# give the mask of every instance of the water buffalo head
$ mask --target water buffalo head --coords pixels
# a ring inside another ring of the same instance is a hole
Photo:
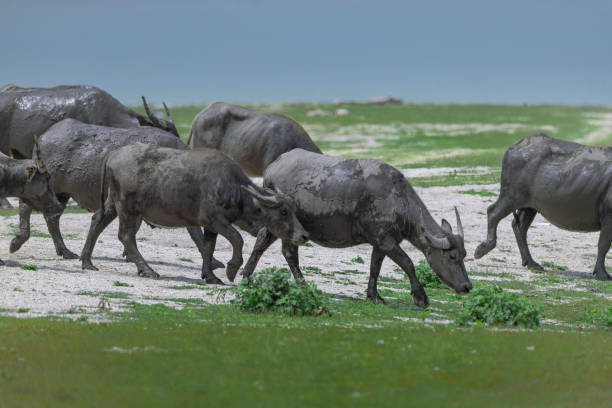
[[[33,160],[14,160],[15,165],[6,168],[10,179],[9,183],[14,186],[13,191],[13,195],[17,196],[33,208],[51,216],[58,215],[62,212],[63,208],[52,189],[50,181],[50,177],[38,155],[38,146],[35,144]]]
[[[458,211],[455,209],[457,224],[457,234],[453,233],[451,226],[444,218],[441,224],[443,235],[441,236],[431,234],[426,229],[422,229],[420,233],[421,237],[427,244],[428,249],[425,251],[425,255],[434,272],[438,275],[443,282],[459,293],[466,293],[471,290],[472,285],[467,275],[464,263],[466,252],[464,246],[464,242],[463,229]],[[422,221],[421,225],[426,225]]]
[[[308,234],[295,215],[296,208],[292,200],[287,196],[277,191],[269,189],[257,189],[253,186],[242,186],[251,196],[255,204],[261,211],[261,224],[266,227],[274,235],[282,240],[287,240],[294,244],[299,246],[309,239]]]

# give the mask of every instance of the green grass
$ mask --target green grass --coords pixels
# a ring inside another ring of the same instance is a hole
[[[468,105],[408,104],[393,106],[387,105],[383,106],[363,104],[324,104],[304,103],[275,106],[263,104],[248,107],[261,111],[285,114],[301,123],[325,152],[350,157],[372,157],[386,161],[400,168],[421,167],[459,167],[488,166],[499,170],[504,152],[512,145],[522,138],[542,130],[543,126],[554,126],[554,132],[546,131],[553,136],[565,140],[576,140],[594,129],[585,113],[596,112],[612,112],[610,108],[591,106],[526,105]],[[444,132],[432,137],[416,125],[426,124],[464,126],[483,123],[489,125],[513,124],[523,126],[513,131],[503,129],[478,132],[463,130],[464,134],[454,135]],[[207,105],[197,106],[185,106],[172,108],[172,113],[182,138],[186,140],[190,132],[192,120]],[[471,183],[461,177],[437,181],[442,183],[455,182],[448,185],[474,184],[489,184],[498,182],[499,178],[489,183],[484,181],[495,177],[475,176],[482,182]],[[350,114],[345,116],[332,115],[309,117],[307,112],[316,109],[332,112],[342,108],[347,109]],[[341,142],[328,138],[333,132],[357,136]],[[370,138],[380,145],[375,148],[363,144],[364,138]],[[598,146],[612,144],[612,136],[597,142]],[[435,180],[423,180],[414,185],[435,185]],[[403,128],[411,125],[417,130],[407,130]],[[363,149],[367,150],[352,153],[351,149]],[[142,107],[135,107],[139,111],[144,114]],[[463,149],[458,155],[456,149]]]
[[[543,267],[555,270],[563,271],[567,270],[567,267],[555,264],[554,262],[548,261],[543,261],[542,264]]]
[[[472,189],[468,190],[461,190],[457,193],[471,195],[475,195],[487,197],[496,197],[497,195],[498,194],[489,191],[483,190],[476,190]]]
[[[120,287],[133,287],[133,285],[130,285],[130,284],[118,281],[114,281],[113,284],[113,286]]]
[[[605,406],[612,396],[609,384],[612,335],[603,331],[492,331],[487,329],[429,328],[417,323],[400,322],[373,329],[362,325],[338,326],[350,314],[360,314],[353,319],[370,323],[389,319],[388,307],[352,301],[336,302],[331,316],[305,317],[243,313],[235,306],[176,310],[161,305],[143,306],[134,304],[124,320],[113,323],[91,324],[62,320],[0,318],[3,351],[0,356],[0,393],[6,406],[174,406],[178,404],[217,406],[315,406],[324,400],[326,406],[397,406],[399,400],[425,406],[490,406],[492,400],[499,406]],[[107,351],[118,348],[130,353]],[[415,317],[428,315],[415,311]],[[238,388],[242,392],[226,392]]]
[[[35,271],[37,270],[37,266],[35,265],[30,265],[26,264],[21,266],[21,269],[26,270],[30,270]]]

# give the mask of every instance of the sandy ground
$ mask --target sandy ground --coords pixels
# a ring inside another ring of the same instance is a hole
[[[194,285],[200,280],[201,257],[184,229],[152,229],[144,224],[138,235],[138,244],[142,254],[162,277],[157,280],[137,277],[135,265],[121,260],[122,246],[117,238],[118,221],[114,221],[101,236],[95,249],[93,261],[100,271],[82,271],[80,260],[64,260],[56,255],[50,238],[32,238],[15,254],[8,253],[12,224],[18,224],[18,217],[3,217],[0,227],[0,256],[7,264],[0,267],[0,310],[4,314],[24,317],[29,316],[63,315],[73,317],[94,312],[102,306],[119,311],[126,300],[103,292],[122,292],[129,295],[128,300],[144,304],[163,303],[180,309],[185,305],[179,299],[198,298],[210,303],[228,302],[233,296],[217,285],[201,286]],[[418,192],[436,219],[445,217],[455,226],[453,206],[458,206],[463,221],[467,251],[466,266],[468,270],[498,274],[509,272],[518,280],[530,280],[534,275],[521,266],[519,254],[512,231],[510,216],[501,222],[498,232],[498,247],[483,259],[477,261],[473,260],[473,251],[486,234],[486,209],[496,198],[463,194],[458,192],[472,189],[498,192],[498,185],[419,188]],[[303,270],[306,279],[315,282],[325,292],[359,298],[365,298],[369,267],[370,245],[363,245],[342,249],[329,249],[315,245],[299,249],[301,266],[314,266],[322,269],[322,274]],[[595,262],[597,233],[575,233],[559,230],[538,215],[529,233],[532,252],[537,261],[551,261],[588,276]],[[68,247],[79,254],[89,227],[90,213],[79,214],[65,214],[61,220],[61,227]],[[280,243],[276,242],[262,258],[257,269],[273,266],[287,266],[280,252]],[[219,237],[215,256],[224,262],[231,258],[231,248],[228,242]],[[401,273],[394,270],[397,266],[386,258],[380,276],[402,277]],[[416,265],[424,256],[406,241],[403,246]],[[32,216],[32,228],[44,232],[48,232],[41,214]],[[245,262],[256,240],[244,232],[245,243],[244,254]],[[229,285],[223,269],[215,273]],[[344,270],[357,270],[352,274],[333,274]],[[21,269],[25,265],[35,265],[37,270]],[[353,262],[356,257],[362,257],[364,264]],[[131,286],[115,286],[117,281]]]

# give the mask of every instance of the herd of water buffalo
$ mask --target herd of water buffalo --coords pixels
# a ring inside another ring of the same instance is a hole
[[[51,88],[23,88],[7,84],[0,91],[0,197],[19,197],[20,230],[11,242],[10,251],[15,252],[29,239],[32,208],[43,213],[58,255],[71,260],[79,257],[65,246],[58,221],[70,197],[93,214],[87,240],[80,256],[83,269],[96,269],[91,259],[96,239],[111,221],[119,217],[119,239],[124,247],[124,256],[136,264],[140,276],[159,277],[138,251],[135,237],[142,221],[152,226],[185,227],[203,257],[202,277],[208,283],[222,284],[212,271],[225,266],[213,256],[218,233],[230,242],[234,253],[225,270],[231,282],[242,265],[243,238],[234,225],[258,238],[242,273],[248,279],[262,254],[277,238],[282,240],[282,253],[297,281],[304,281],[299,266],[298,247],[309,239],[322,246],[340,248],[366,243],[373,245],[367,297],[374,302],[384,302],[377,290],[377,281],[383,259],[388,256],[408,274],[415,303],[426,308],[429,300],[417,278],[412,261],[399,244],[405,239],[420,250],[441,280],[460,294],[472,289],[464,264],[466,254],[460,215],[456,212],[456,232],[445,219],[438,224],[402,173],[390,165],[374,159],[346,159],[323,154],[300,125],[286,116],[261,113],[227,103],[214,103],[195,117],[187,145],[182,141],[165,103],[167,121],[152,114],[144,98],[145,116],[132,111],[103,90],[90,86],[62,86]],[[538,212],[558,227],[576,231],[600,231],[595,278],[610,281],[604,262],[612,240],[612,147],[594,148],[537,134],[521,140],[507,151],[502,162],[501,188],[498,200],[488,208],[488,237],[474,252],[479,259],[495,247],[497,223],[513,212],[513,227],[524,266],[543,269],[531,256],[527,243],[527,230]],[[264,176],[264,187],[256,186],[248,176]]]

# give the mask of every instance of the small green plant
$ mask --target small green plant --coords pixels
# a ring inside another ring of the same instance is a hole
[[[424,260],[421,260],[415,267],[416,275],[420,283],[425,287],[436,288],[440,288],[445,286],[438,276],[432,269],[430,265]]]
[[[526,301],[524,297],[514,293],[506,292],[500,287],[496,285],[489,285],[476,289],[462,300],[463,311],[458,314],[457,321],[460,324],[465,325],[470,322],[491,325],[509,325],[533,328],[539,325],[540,308]]]
[[[189,258],[182,258],[182,257],[178,259],[181,261],[186,262],[193,263],[193,260]]]
[[[21,268],[23,270],[30,270],[35,271],[37,270],[37,266],[35,265],[31,265],[25,264],[27,265],[22,265]]]
[[[28,308],[19,308],[18,310],[17,308],[17,313],[26,313],[30,311],[30,309]]]
[[[493,197],[497,196],[497,194],[489,191],[483,190],[477,190],[472,189],[468,190],[463,190],[457,191],[458,193],[463,194],[473,195],[484,196],[489,196]]]
[[[364,264],[364,261],[362,257],[358,256],[350,260],[354,263]]]
[[[605,326],[612,329],[612,306],[608,306],[610,307],[605,307],[601,309],[593,309],[587,312],[587,316],[586,320],[590,323]]]
[[[302,269],[309,271],[316,272],[321,272],[321,269],[319,267],[313,266],[304,266]]]
[[[133,285],[130,285],[130,284],[118,281],[114,281],[113,284],[113,286],[120,287],[133,287]]]
[[[298,284],[291,277],[290,272],[286,269],[278,269],[274,267],[259,271],[250,282],[244,283],[236,287],[235,291],[236,297],[231,302],[239,305],[242,310],[252,312],[260,312],[273,311],[291,315],[321,315],[327,311],[324,294],[313,284]]]
[[[548,261],[543,261],[542,264],[543,267],[555,270],[564,271],[568,270],[567,269],[567,267],[555,264],[555,263]]]
[[[302,244],[302,246],[307,247],[313,247],[313,246],[310,242],[306,242]]]

